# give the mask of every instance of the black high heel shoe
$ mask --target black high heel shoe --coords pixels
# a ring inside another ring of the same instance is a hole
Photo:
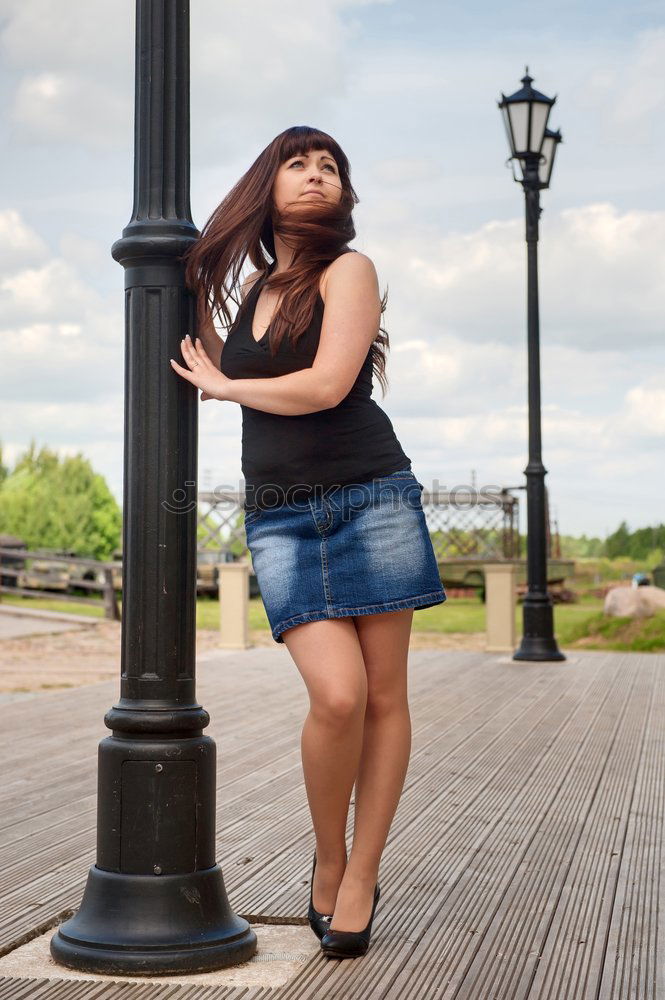
[[[366,953],[369,947],[371,931],[375,910],[380,894],[380,887],[377,881],[374,893],[374,901],[369,921],[367,925],[362,931],[356,932],[337,930],[329,928],[321,940],[321,950],[327,957],[348,958],[361,957]]]
[[[322,938],[328,929],[333,914],[327,915],[322,914],[313,907],[313,881],[316,864],[316,850],[314,854],[310,890],[310,896],[308,912],[308,918],[310,926],[319,939],[323,939]]]

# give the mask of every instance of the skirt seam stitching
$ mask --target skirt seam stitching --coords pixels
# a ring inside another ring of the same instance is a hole
[[[438,590],[390,602],[381,602],[373,604],[355,607],[333,608],[331,617],[335,617],[335,613],[347,615],[355,613],[374,609],[395,610],[400,610],[400,608],[391,608],[390,605],[406,605],[405,610],[413,601],[422,601],[437,596],[443,596],[445,601],[447,597],[444,589]],[[307,619],[313,615],[330,614],[330,610],[326,607],[326,611],[313,611],[294,616],[279,622],[274,631],[278,632],[281,628],[298,619]]]

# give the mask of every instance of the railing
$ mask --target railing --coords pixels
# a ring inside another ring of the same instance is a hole
[[[25,568],[25,560],[37,560],[50,563],[62,563],[66,565],[72,565],[81,570],[93,569],[97,578],[93,579],[77,576],[68,576],[66,583],[67,590],[73,587],[90,591],[102,592],[103,597],[104,617],[111,620],[120,621],[120,615],[113,576],[114,570],[121,569],[123,563],[115,561],[106,562],[72,556],[55,555],[47,551],[30,551],[23,549],[0,547],[0,595],[4,593],[19,596],[53,598],[57,595],[57,600],[100,606],[99,598],[71,594],[59,588],[49,589],[31,588],[7,585],[4,578],[18,579],[30,573],[37,577],[45,575],[33,567]],[[11,562],[7,562],[7,557],[11,557]]]

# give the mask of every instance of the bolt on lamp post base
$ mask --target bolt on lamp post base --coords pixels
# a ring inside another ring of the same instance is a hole
[[[519,647],[512,657],[513,660],[536,661],[558,661],[565,660],[566,656],[559,650],[554,634],[553,623],[553,609],[550,596],[531,598],[527,595],[523,605],[523,636]]]
[[[257,938],[248,921],[234,914],[228,904],[221,867],[217,864],[210,868],[183,875],[148,876],[116,873],[91,866],[81,905],[77,913],[59,927],[50,944],[51,954],[57,962],[74,969],[103,974],[146,975],[205,972],[236,965],[249,960],[256,952]]]

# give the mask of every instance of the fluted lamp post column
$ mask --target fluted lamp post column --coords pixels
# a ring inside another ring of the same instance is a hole
[[[540,190],[549,187],[556,149],[562,138],[560,134],[547,128],[549,115],[556,98],[549,98],[534,89],[527,68],[520,90],[498,102],[503,114],[511,155],[514,179],[522,184],[525,196],[527,259],[527,301],[529,457],[525,470],[527,498],[527,591],[523,604],[523,634],[519,649],[512,655],[514,660],[544,661],[567,659],[559,649],[554,635],[553,606],[547,586],[547,552],[544,478],[547,471],[542,461],[538,279],[537,250],[540,209]],[[520,175],[515,175],[514,164],[518,165]]]
[[[79,912],[60,926],[50,942],[53,959],[69,967],[98,973],[143,975],[208,971],[245,962],[256,952],[256,935],[247,921],[231,911],[220,866],[215,862],[215,743],[202,732],[211,720],[195,696],[197,400],[197,390],[173,372],[168,358],[180,356],[180,340],[195,326],[195,304],[184,284],[183,252],[200,235],[192,222],[189,199],[189,0],[136,0],[136,76],[134,206],[130,222],[112,248],[112,255],[125,269],[125,393],[121,696],[103,720],[112,733],[98,745],[97,863],[90,868]]]

